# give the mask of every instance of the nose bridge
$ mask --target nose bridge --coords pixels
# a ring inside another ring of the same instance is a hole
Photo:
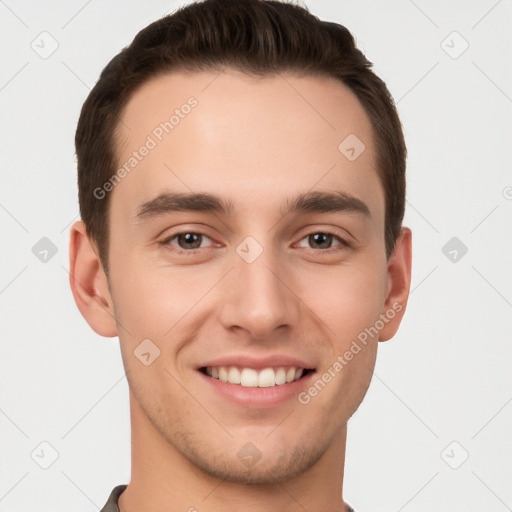
[[[297,306],[294,302],[293,295],[285,285],[286,277],[283,273],[282,261],[272,248],[269,237],[265,238],[265,244],[261,244],[254,238],[249,236],[236,247],[233,257],[234,270],[231,274],[228,286],[229,290],[222,308],[221,320],[226,328],[237,326],[245,329],[250,332],[253,337],[264,337],[280,326],[293,324],[297,318]]]

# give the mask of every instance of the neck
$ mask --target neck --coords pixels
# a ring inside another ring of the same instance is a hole
[[[302,474],[284,481],[270,484],[246,484],[224,480],[203,471],[188,460],[157,431],[142,410],[130,390],[130,404],[132,451],[131,456],[132,462],[131,481],[119,498],[119,512],[134,512],[138,510],[150,510],[154,512],[172,512],[177,511],[200,512],[206,510],[213,512],[242,509],[247,512],[304,512],[345,512],[342,490],[346,440],[346,427],[341,430],[333,442],[316,463]]]

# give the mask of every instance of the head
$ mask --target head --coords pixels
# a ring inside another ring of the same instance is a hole
[[[410,280],[411,232],[404,227],[406,149],[401,126],[391,95],[344,26],[321,21],[299,5],[259,0],[209,0],[184,7],[148,26],[106,66],[83,106],[76,134],[81,221],[71,229],[71,286],[79,308],[93,329],[104,336],[118,335],[130,387],[132,411],[187,461],[211,474],[234,481],[253,483],[282,480],[312,468],[336,441],[365,395],[373,371],[378,341],[390,339],[397,330],[406,306]],[[304,366],[307,370],[294,386],[293,398],[267,405],[230,399],[211,386],[210,367],[234,366],[233,357],[246,366],[281,356],[280,367]],[[244,464],[239,450],[248,444],[261,455],[256,465]]]

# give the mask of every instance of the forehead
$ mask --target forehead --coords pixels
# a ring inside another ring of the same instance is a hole
[[[206,72],[172,72],[149,80],[134,93],[124,109],[118,131],[118,168],[125,167],[125,177],[114,189],[112,203],[123,204],[135,215],[134,207],[156,195],[164,188],[186,193],[208,191],[233,199],[241,207],[249,204],[245,199],[264,196],[265,201],[314,188],[321,189],[338,188],[357,196],[370,196],[376,209],[383,209],[383,197],[375,167],[375,154],[371,123],[364,109],[352,91],[339,81],[330,78],[302,77],[284,73],[262,77],[249,76],[233,70]]]

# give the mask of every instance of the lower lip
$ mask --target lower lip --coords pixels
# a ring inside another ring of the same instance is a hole
[[[308,386],[316,373],[315,371],[311,371],[305,376],[296,381],[280,385],[268,387],[245,387],[241,385],[224,382],[219,379],[210,377],[198,370],[198,373],[207,385],[211,386],[214,391],[236,403],[244,407],[251,408],[267,408],[279,405],[292,398],[296,398],[303,389]]]

